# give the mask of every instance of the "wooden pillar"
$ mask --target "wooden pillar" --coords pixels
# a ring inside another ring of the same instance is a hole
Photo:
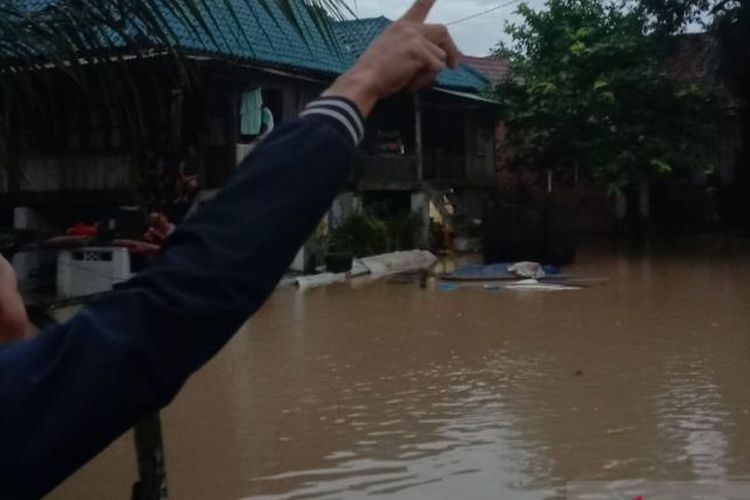
[[[650,220],[651,211],[650,208],[651,199],[650,194],[650,185],[648,180],[644,179],[639,182],[639,215],[644,222],[646,222]]]
[[[240,119],[239,113],[240,105],[240,88],[236,85],[231,88],[229,92],[229,106],[230,104],[228,129],[227,133],[229,141],[228,148],[230,150],[232,159],[232,172],[239,165],[241,158],[239,157],[238,148],[240,137],[239,123]]]
[[[159,414],[155,413],[135,426],[134,431],[138,465],[139,479],[133,488],[132,496],[133,500],[168,500],[165,461],[160,418]]]
[[[139,480],[132,486],[132,500],[167,500],[168,496],[165,463],[165,456],[163,444],[160,416],[157,412],[136,425],[134,429],[134,436],[138,466]],[[59,324],[57,320],[50,314],[50,308],[37,305],[29,308],[29,315],[35,326],[40,329]]]
[[[419,215],[421,223],[419,234],[418,246],[422,248],[427,248],[429,244],[430,214],[430,205],[431,201],[429,193],[423,190],[411,194],[411,203],[412,213]]]
[[[415,146],[417,161],[417,178],[422,188],[419,192],[413,193],[411,203],[413,212],[421,214],[423,225],[420,236],[420,246],[426,247],[429,243],[428,239],[429,229],[429,194],[425,192],[424,177],[423,122],[423,104],[421,92],[414,93],[415,121]]]
[[[477,135],[479,131],[476,114],[470,111],[461,112],[461,122],[464,138],[464,153],[463,164],[460,172],[456,172],[455,168],[451,168],[448,174],[450,178],[468,180],[474,177],[475,165],[477,154]]]
[[[423,112],[423,106],[421,93],[417,92],[414,96],[415,118],[415,147],[417,159],[417,173],[418,181],[421,182],[424,180],[424,163],[423,140],[423,130],[422,126]]]
[[[289,85],[285,85],[282,89],[282,115],[279,117],[275,117],[277,124],[280,122],[292,120],[296,118],[299,114],[298,105],[297,89]]]
[[[625,221],[627,217],[628,206],[628,202],[626,194],[622,190],[618,190],[615,194],[615,213],[617,221],[620,225],[624,225]]]
[[[182,142],[183,120],[184,93],[183,89],[175,89],[170,92],[169,123],[169,146],[174,151],[178,151]]]

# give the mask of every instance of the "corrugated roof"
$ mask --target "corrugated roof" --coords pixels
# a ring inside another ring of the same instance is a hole
[[[434,92],[453,96],[457,97],[471,101],[475,101],[487,104],[496,105],[500,104],[495,100],[489,99],[477,94],[464,92],[441,88],[434,88]]]
[[[257,1],[230,0],[244,32],[239,34],[237,22],[223,1],[212,2],[210,13],[202,8],[204,14],[209,23],[211,37],[208,33],[198,34],[185,28],[175,15],[164,14],[177,38],[176,45],[193,53],[219,55],[239,58],[272,66],[332,74],[339,74],[350,68],[356,59],[366,48],[392,21],[384,17],[338,22],[333,23],[334,36],[327,41],[317,27],[309,10],[301,0],[292,0],[291,4],[295,15],[302,28],[300,33],[273,1],[269,2],[270,12]],[[437,77],[436,86],[464,91],[477,92],[489,85],[488,79],[479,72],[468,66],[463,65],[456,70],[445,70]],[[24,6],[31,12],[53,5],[59,0],[17,0],[19,5]]]
[[[494,84],[498,84],[505,80],[510,72],[510,67],[508,59],[503,59],[492,56],[484,57],[479,57],[465,56],[462,56],[462,63],[472,67],[481,73]]]
[[[376,37],[386,29],[392,22],[384,16],[379,17],[347,21],[341,21],[334,23],[334,32],[342,46],[347,52],[355,57],[359,57]]]
[[[176,34],[176,45],[192,52],[207,53],[240,58],[276,66],[336,74],[343,72],[351,66],[353,59],[349,53],[338,46],[335,39],[326,41],[315,25],[313,18],[301,0],[292,1],[294,13],[300,24],[302,33],[295,28],[274,2],[269,2],[270,12],[258,2],[248,2],[244,0],[230,0],[245,34],[239,33],[237,22],[224,2],[212,2],[210,13],[203,8],[204,14],[209,21],[209,26],[214,42],[208,33],[198,34],[185,28],[178,18],[165,13],[165,17]],[[35,11],[55,4],[58,0],[18,0],[19,5],[27,7],[29,11]]]
[[[342,46],[354,57],[359,57],[374,39],[387,28],[392,21],[384,17],[379,17],[339,22],[334,24],[334,30]],[[445,70],[438,75],[436,86],[453,89],[474,92],[478,92],[489,85],[490,81],[478,71],[466,65],[461,65],[457,70]]]

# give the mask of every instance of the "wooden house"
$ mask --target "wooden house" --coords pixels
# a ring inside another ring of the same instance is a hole
[[[177,86],[171,74],[175,67],[166,54],[156,52],[150,57],[134,57],[128,61],[130,84],[136,91],[141,125],[137,134],[127,125],[134,103],[114,97],[105,84],[83,91],[55,70],[49,69],[50,96],[47,115],[18,121],[9,163],[0,179],[0,208],[6,222],[14,210],[16,226],[27,228],[46,226],[62,229],[77,221],[94,222],[125,205],[164,210],[175,199],[174,176],[180,165],[190,160],[205,192],[219,189],[260,136],[243,132],[243,101],[249,93],[260,92],[277,125],[293,118],[336,77],[348,69],[367,46],[391,22],[384,18],[335,22],[333,39],[321,34],[304,2],[295,3],[302,30],[296,29],[280,11],[267,11],[258,3],[237,1],[233,4],[246,33],[241,37],[216,36],[216,41],[202,40],[178,28],[178,45],[187,63],[189,82]],[[480,198],[493,184],[495,104],[478,95],[489,83],[483,75],[467,66],[441,73],[433,87],[414,95],[398,95],[378,105],[369,121],[367,137],[356,159],[348,191],[352,198],[394,197],[428,217],[430,200],[443,191],[464,196],[473,216],[480,217]],[[214,12],[218,26],[232,26],[232,16],[220,2]],[[37,0],[24,0],[33,8]]]

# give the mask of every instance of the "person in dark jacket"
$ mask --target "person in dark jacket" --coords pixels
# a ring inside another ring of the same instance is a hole
[[[317,100],[309,104],[299,119],[276,128],[247,159],[223,191],[202,211],[173,232],[156,263],[122,287],[87,305],[67,323],[46,329],[35,338],[0,346],[0,497],[11,499],[39,498],[48,492],[137,422],[171,402],[189,376],[214,356],[271,294],[296,253],[315,228],[346,181],[351,155],[364,134],[364,120],[378,100],[402,90],[416,90],[429,84],[443,68],[457,65],[459,54],[445,27],[423,23],[435,0],[418,0],[401,20],[392,24],[347,73],[343,75]]]

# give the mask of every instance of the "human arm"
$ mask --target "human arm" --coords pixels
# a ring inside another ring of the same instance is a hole
[[[228,186],[206,208],[173,234],[156,264],[120,288],[87,305],[68,323],[44,331],[35,339],[0,347],[0,491],[10,499],[37,498],[48,491],[139,420],[168,403],[193,372],[212,357],[264,302],[347,178],[347,166],[356,142],[346,127],[333,116],[314,113],[281,128],[251,154]]]
[[[351,155],[363,132],[363,118],[378,99],[432,77],[444,66],[425,52],[426,35],[416,26],[422,21],[408,20],[383,35],[374,55],[366,56],[303,113],[302,118],[277,128],[247,159],[226,188],[206,208],[173,233],[156,265],[115,291],[88,305],[68,323],[44,331],[35,339],[0,347],[0,493],[15,500],[42,496],[144,416],[168,404],[189,376],[209,360],[265,301],[346,180]]]

